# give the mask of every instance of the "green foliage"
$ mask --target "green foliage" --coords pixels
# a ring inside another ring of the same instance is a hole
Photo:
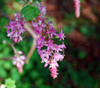
[[[10,70],[12,66],[12,65],[11,61],[8,61],[4,63],[3,66],[6,70]]]
[[[64,33],[69,34],[72,30],[67,26],[66,25],[63,29]]]
[[[86,58],[87,54],[86,52],[82,51],[81,50],[78,54],[79,59],[82,59]]]
[[[71,78],[74,82],[77,86],[78,84],[78,76],[77,72],[73,70],[71,65],[67,62],[68,72]]]
[[[0,9],[4,7],[5,5],[4,0],[0,0]]]
[[[6,78],[5,84],[7,88],[16,88],[15,81],[9,78],[7,80]]]
[[[16,2],[20,2],[22,0],[15,0]]]
[[[93,34],[95,30],[95,27],[94,26],[90,26],[85,24],[86,25],[81,26],[80,31],[81,33],[87,37],[91,37]]]
[[[5,69],[2,67],[0,67],[1,72],[0,73],[0,77],[5,78],[7,77],[7,73]]]
[[[30,77],[33,79],[34,79],[38,78],[40,74],[38,73],[40,72],[34,70],[30,73]]]
[[[7,19],[3,17],[1,18],[0,19],[0,27],[3,28],[7,26],[5,25],[9,22],[8,19]]]
[[[24,15],[25,19],[28,21],[34,18],[34,17],[38,17],[38,16],[40,12],[38,8],[28,5],[27,5],[22,9],[22,13],[21,11],[22,15]]]
[[[74,31],[77,24],[75,21],[72,21],[69,27],[68,25],[67,25],[63,27],[63,30],[66,35],[70,34],[73,30]]]
[[[40,2],[42,1],[40,0],[36,0]]]

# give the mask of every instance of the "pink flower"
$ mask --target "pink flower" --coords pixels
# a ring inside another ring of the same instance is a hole
[[[58,63],[54,60],[51,60],[50,64],[49,65],[51,66],[49,66],[51,74],[51,75],[53,78],[53,79],[57,78],[58,73],[56,72],[58,71],[57,68],[58,67],[59,67]]]
[[[50,30],[46,33],[49,33],[51,38],[54,36],[52,35],[56,35],[56,31],[52,28],[50,28]]]
[[[80,16],[80,0],[73,0],[75,5],[75,14],[78,19]]]
[[[61,28],[61,32],[58,34],[57,35],[58,39],[59,37],[61,41],[62,38],[64,41],[65,36]]]
[[[16,66],[19,71],[20,74],[23,70],[23,66],[25,63],[24,59],[25,61],[25,56],[21,54],[23,54],[23,52],[22,51],[18,51],[13,58],[13,64],[16,65]]]
[[[46,6],[42,6],[42,4],[39,9],[40,9],[40,15],[43,17],[45,17],[46,13]]]
[[[56,67],[51,67],[50,69],[51,75],[53,78],[53,79],[57,78],[58,73],[56,72],[58,71]]]
[[[64,55],[62,55],[59,53],[55,53],[53,56],[56,62],[57,61],[62,61],[64,57]]]
[[[37,44],[36,48],[42,48],[44,43],[46,43],[44,41],[44,37],[41,37],[37,38],[36,44]]]
[[[54,45],[52,40],[47,41],[47,44],[44,45],[47,46],[47,50],[48,50],[52,49]]]
[[[12,38],[15,43],[19,43],[18,42],[23,40],[23,37],[20,35],[23,34],[26,30],[24,28],[24,21],[21,20],[23,19],[20,13],[15,13],[15,21],[10,20],[9,24],[7,24],[7,36],[10,37],[11,40]]]
[[[35,32],[37,36],[36,39],[37,46],[35,47],[38,49],[38,53],[39,53],[42,60],[41,63],[45,63],[44,66],[45,67],[47,67],[49,64],[49,68],[51,72],[51,76],[55,79],[56,78],[58,74],[57,71],[57,67],[59,66],[57,62],[60,61],[62,61],[64,57],[64,53],[62,54],[60,53],[65,51],[63,50],[66,48],[63,42],[61,45],[59,45],[55,44],[54,41],[55,38],[60,38],[60,40],[64,40],[65,36],[62,30],[61,31],[58,35],[56,31],[55,31],[51,21],[49,23],[49,20],[45,18],[45,14],[41,13],[40,13],[38,17],[36,18],[35,22],[32,22],[34,28],[34,32]],[[45,12],[46,12],[45,7],[41,6],[40,7],[40,11]]]
[[[21,72],[22,74],[23,69],[23,65],[19,64],[16,65],[16,66],[20,74]]]

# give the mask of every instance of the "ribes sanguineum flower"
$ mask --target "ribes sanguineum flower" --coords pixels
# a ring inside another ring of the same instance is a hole
[[[14,21],[10,20],[9,24],[7,24],[7,36],[11,38],[9,39],[12,39],[15,43],[19,43],[18,42],[23,40],[22,34],[26,31],[24,28],[24,22],[22,17],[20,13],[15,13],[15,20]]]
[[[17,68],[20,73],[23,71],[23,66],[25,63],[25,56],[24,56],[22,51],[17,51],[16,50],[15,55],[12,59],[13,59],[13,64],[16,65]]]
[[[74,2],[75,10],[75,14],[77,18],[80,16],[80,0],[73,0]]]
[[[58,34],[57,35],[58,39],[59,37],[61,41],[62,38],[64,41],[65,36],[61,28],[61,32]]]
[[[40,5],[39,10],[40,8],[40,16],[45,17],[46,13],[46,6]]]
[[[46,13],[46,7],[44,6],[40,6],[40,13],[38,17],[36,18],[35,22],[32,22],[33,28],[34,26],[34,31],[36,34],[37,35],[36,40],[36,45],[37,43],[36,47],[38,50],[38,54],[39,52],[40,56],[42,59],[41,63],[45,63],[44,66],[45,67],[47,67],[49,64],[49,70],[50,68],[51,75],[54,79],[57,78],[58,73],[56,72],[58,71],[57,68],[58,67],[59,67],[58,63],[56,62],[61,61],[62,61],[64,57],[64,49],[66,48],[63,42],[62,43],[61,45],[56,44],[54,43],[54,39],[58,38],[61,40],[59,41],[64,40],[65,36],[62,30],[61,31],[58,35],[54,29],[53,25],[51,21],[49,23],[49,21],[46,17],[45,19],[45,14],[43,13]]]
[[[38,17],[34,20],[36,21],[32,21],[32,24],[34,28],[34,32],[36,35],[36,47],[40,56],[42,59],[41,63],[45,63],[44,66],[45,67],[47,67],[49,64],[49,69],[51,73],[51,75],[54,79],[57,78],[58,73],[57,72],[57,68],[58,66],[59,68],[58,61],[62,61],[64,57],[64,49],[66,48],[63,42],[59,45],[54,42],[55,39],[58,38],[61,40],[59,41],[64,40],[65,36],[62,30],[61,31],[61,32],[57,34],[57,33],[54,29],[52,21],[49,21],[46,17],[45,19],[46,11],[46,6],[44,6],[41,4],[40,3],[39,10],[40,8],[40,13]],[[9,39],[13,39],[14,42],[17,43],[23,39],[22,35],[26,30],[24,28],[24,22],[22,17],[20,13],[15,13],[15,21],[10,20],[10,22],[11,23],[7,24],[7,33],[8,35],[7,36],[11,38]],[[25,56],[20,52],[15,51],[15,56],[13,58],[13,64],[18,68],[19,72],[22,72],[23,68],[24,63],[25,65],[24,59],[25,61]]]

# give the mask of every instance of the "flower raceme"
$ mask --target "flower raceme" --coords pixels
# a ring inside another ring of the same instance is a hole
[[[73,0],[75,5],[75,15],[78,19],[80,16],[80,0]]]
[[[26,30],[24,28],[24,21],[21,20],[23,19],[20,13],[15,13],[15,21],[10,20],[9,24],[7,24],[7,36],[10,37],[11,40],[12,38],[15,43],[19,43],[18,42],[23,40],[23,37],[20,35],[23,34]]]
[[[36,47],[38,50],[38,54],[39,52],[40,56],[42,59],[41,63],[45,63],[44,66],[45,67],[47,67],[49,64],[49,68],[51,72],[51,76],[52,76],[54,80],[56,78],[58,74],[57,72],[57,70],[58,72],[57,67],[59,67],[58,63],[56,62],[61,61],[62,61],[64,57],[64,49],[66,48],[63,42],[62,43],[61,45],[58,45],[54,43],[54,39],[59,38],[61,39],[58,41],[64,40],[64,36],[65,37],[63,32],[61,29],[61,31],[58,35],[54,29],[53,25],[51,21],[49,23],[49,21],[46,17],[45,19],[45,14],[43,13],[46,13],[46,7],[40,6],[40,13],[38,17],[36,19],[34,23],[32,20],[32,24],[34,28],[34,32],[35,32],[37,36],[36,39],[37,46]],[[60,53],[63,52],[63,54]],[[43,49],[44,48],[46,49]]]
[[[25,56],[24,56],[22,51],[16,51],[15,56],[11,59],[13,59],[13,64],[16,65],[17,68],[20,74],[23,70],[23,66],[25,63]]]
[[[39,53],[42,60],[41,63],[45,63],[44,66],[45,67],[47,67],[49,64],[49,69],[51,73],[51,75],[53,78],[53,79],[57,78],[58,73],[57,72],[57,67],[59,67],[58,62],[58,61],[62,61],[64,57],[64,49],[66,48],[64,44],[65,43],[61,41],[64,40],[65,36],[61,28],[60,34],[59,32],[57,35],[57,33],[54,29],[52,22],[53,21],[49,21],[46,17],[45,19],[46,11],[46,6],[44,6],[40,4],[39,9],[40,9],[40,13],[38,17],[34,20],[36,21],[32,21],[32,26],[34,27],[34,31],[36,34],[36,47],[38,51],[38,53]],[[13,39],[14,42],[17,43],[23,39],[22,35],[20,34],[23,34],[26,30],[24,28],[24,21],[20,20],[23,19],[20,13],[15,13],[15,19],[17,20],[13,21],[10,20],[10,22],[7,26],[7,34],[8,34],[7,36],[11,38],[9,39]],[[21,53],[17,53],[13,58],[13,64],[16,65],[20,73],[21,71],[22,73],[22,68],[25,63],[24,64],[25,56]],[[55,44],[54,40],[58,38],[61,43],[61,45]]]

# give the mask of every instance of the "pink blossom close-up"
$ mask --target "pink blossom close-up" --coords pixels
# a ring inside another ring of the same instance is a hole
[[[20,13],[15,13],[15,21],[10,20],[9,24],[7,24],[7,37],[11,37],[9,38],[11,39],[16,43],[17,43],[23,40],[22,34],[26,31],[24,28],[24,21],[21,20],[23,19]]]

